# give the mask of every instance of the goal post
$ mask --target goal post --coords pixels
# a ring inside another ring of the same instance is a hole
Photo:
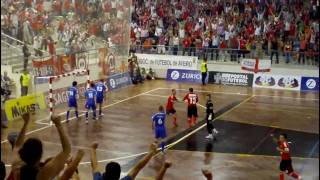
[[[38,80],[43,80],[43,79],[48,81],[48,94],[49,116],[51,118],[53,114],[54,110],[54,92],[55,88],[53,87],[55,80],[59,80],[64,78],[73,76],[75,77],[81,75],[86,75],[86,84],[85,88],[88,89],[90,86],[90,70],[88,69],[78,69],[71,72],[59,75],[54,76],[36,77],[34,77]],[[67,88],[69,86],[65,86],[65,83],[63,88]],[[50,125],[52,125],[52,123],[50,120]]]

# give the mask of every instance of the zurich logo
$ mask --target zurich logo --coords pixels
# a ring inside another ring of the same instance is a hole
[[[316,81],[313,79],[308,79],[306,82],[306,86],[310,89],[312,89],[316,87]]]
[[[109,83],[110,81],[110,85],[113,89],[114,88],[116,87],[116,83],[114,79],[110,79]]]
[[[173,80],[177,80],[178,79],[180,75],[178,71],[172,71],[171,73],[171,77]]]

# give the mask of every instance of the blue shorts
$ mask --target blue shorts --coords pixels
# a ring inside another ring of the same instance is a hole
[[[94,104],[90,104],[86,103],[85,108],[89,110],[90,109],[95,110],[96,109],[96,105]]]
[[[99,104],[103,103],[104,97],[97,97],[96,99],[96,103],[101,103]]]
[[[155,130],[155,138],[157,139],[162,138],[166,138],[167,134],[166,136],[166,131],[165,127],[156,127]]]
[[[68,103],[68,107],[72,107],[77,108],[77,102],[75,101],[69,101]]]

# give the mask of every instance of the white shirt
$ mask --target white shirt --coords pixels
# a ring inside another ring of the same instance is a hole
[[[256,36],[259,36],[261,31],[261,27],[259,26],[257,26],[254,33]]]
[[[229,31],[225,31],[225,39],[227,42],[230,38],[230,32]]]
[[[185,30],[182,28],[180,28],[179,31],[179,36],[182,40],[185,36]]]
[[[162,33],[162,28],[158,27],[156,27],[155,36],[159,37]]]
[[[178,36],[174,37],[173,38],[173,45],[179,45],[179,40]]]

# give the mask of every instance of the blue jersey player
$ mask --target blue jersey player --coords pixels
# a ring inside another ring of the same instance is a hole
[[[92,109],[93,113],[93,119],[96,120],[96,101],[95,103],[96,99],[97,93],[95,89],[95,85],[96,84],[92,83],[90,84],[90,88],[86,90],[84,96],[85,94],[86,102],[85,107],[87,110],[85,116],[86,114],[86,123],[88,123],[88,114],[90,109]]]
[[[164,152],[165,146],[165,144],[164,139],[165,139],[167,135],[166,134],[166,125],[165,127],[166,114],[165,114],[163,106],[160,105],[159,108],[159,112],[153,115],[152,118],[152,129],[153,129],[155,133],[155,139],[156,137],[157,141],[161,141],[160,145],[161,147],[162,152]]]
[[[73,107],[75,110],[75,115],[77,119],[79,118],[78,115],[78,109],[77,102],[78,94],[77,85],[77,81],[73,81],[72,83],[72,87],[69,87],[67,91],[68,101],[68,108],[69,106],[66,117],[67,122],[69,122],[69,117],[70,111]]]
[[[104,83],[102,82],[105,80],[101,79],[100,82],[97,83],[95,87],[95,89],[97,92],[96,102],[99,106],[99,116],[103,116],[102,111],[102,106],[104,99],[104,95],[107,89]]]

